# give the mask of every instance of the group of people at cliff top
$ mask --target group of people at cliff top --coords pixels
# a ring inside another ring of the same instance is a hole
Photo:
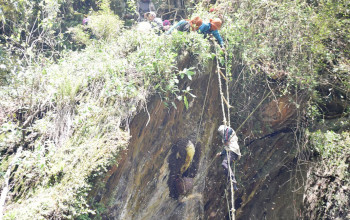
[[[172,26],[169,20],[162,21],[162,19],[156,16],[155,10],[156,10],[151,0],[140,0],[137,4],[138,22],[144,22],[142,21],[150,22],[152,27],[153,28],[157,29],[158,33],[161,31],[168,35],[172,33],[175,29],[178,31],[185,32],[196,31],[201,34],[202,34],[206,37],[211,34],[214,36],[221,47],[224,51],[224,42],[219,32],[223,21],[219,18],[210,19],[208,23],[204,23],[200,17],[195,17],[189,20],[190,19],[181,20],[176,24]]]

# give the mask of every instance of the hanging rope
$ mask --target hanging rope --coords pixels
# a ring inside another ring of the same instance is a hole
[[[230,126],[230,107],[231,107],[229,103],[229,93],[228,84],[229,82],[227,76],[223,76],[226,81],[226,85],[227,99],[226,101],[222,90],[221,77],[222,71],[221,73],[218,57],[217,47],[215,47],[216,53],[217,68],[219,85],[219,90],[221,102],[222,111],[223,115],[223,122],[226,127],[227,125],[227,121],[229,126]],[[231,192],[231,209],[230,209],[228,204],[228,210],[230,219],[235,220],[234,198],[233,179],[230,177],[234,175],[232,172],[230,161],[230,158],[227,151],[226,152],[227,156],[230,182]],[[225,100],[226,105],[227,109],[228,121],[226,119],[224,100]],[[225,66],[227,65],[227,61],[226,52],[225,55]]]
[[[219,89],[221,103],[222,109],[223,121],[224,125],[227,125],[227,122],[226,117],[224,104],[223,97],[222,87],[221,80],[221,75],[220,75],[221,73],[218,57],[217,47],[215,47],[216,54],[217,68],[218,75]]]
[[[202,120],[204,113],[206,102],[208,92],[211,79],[211,74],[209,74],[209,76],[206,92],[205,96],[202,110],[200,120],[199,127],[198,125],[196,140],[195,145],[196,147],[198,142],[199,136],[199,134],[201,126]],[[201,173],[206,173],[206,172],[208,169],[212,164],[216,158],[216,156],[209,164],[206,169]],[[195,181],[193,185],[197,185],[196,184],[200,179],[201,175],[200,175],[197,180],[198,181]]]
[[[220,68],[218,57],[217,60],[217,70],[219,86],[219,90],[222,112],[224,125],[230,126],[230,108],[232,107],[229,103],[229,81],[228,77],[223,74]],[[234,196],[233,179],[230,177],[235,175],[235,162],[233,166],[233,172],[230,164],[230,158],[227,151],[227,154],[229,173],[231,193],[231,208],[227,198],[226,189],[225,192],[230,220],[235,220]],[[210,74],[209,78],[206,92],[202,111],[196,139],[196,147],[198,140],[200,128],[202,121],[208,92],[211,76]],[[257,106],[248,116],[242,124],[236,129],[236,134],[240,129],[246,122],[269,95],[273,92],[271,90],[260,102]],[[226,82],[226,94],[227,100],[223,93],[222,85],[221,80],[221,76]],[[206,169],[202,173],[202,175],[207,172],[207,171],[211,166],[217,157],[214,157],[210,162]],[[227,70],[227,55],[225,52],[225,66]],[[194,186],[199,181],[201,176],[194,182]],[[224,103],[226,104],[227,112],[227,117],[226,119],[225,107]],[[218,56],[217,46],[216,49],[215,47],[217,57]]]
[[[225,126],[230,125],[230,108],[232,107],[229,103],[229,91],[228,78],[221,72],[219,64],[219,60],[217,58],[217,69],[219,85],[219,91],[221,102],[222,111],[223,117],[223,122]],[[227,202],[228,211],[230,220],[235,220],[234,196],[233,179],[231,178],[232,174],[235,175],[235,162],[233,166],[233,172],[230,165],[230,158],[228,157],[229,176],[230,180],[231,196],[231,209],[227,196],[227,192],[225,189],[225,194]],[[207,96],[209,88],[211,76],[210,74],[209,78],[203,106],[198,129],[197,134],[196,143],[197,145],[199,134],[200,128],[205,108]],[[236,129],[236,134],[240,129],[252,115],[260,106],[266,98],[270,95],[272,91],[270,91],[260,102],[254,110],[248,116],[242,124]],[[216,155],[210,162],[206,168],[194,183],[195,186],[200,179],[202,175],[206,173],[216,159],[217,157]],[[226,100],[222,91],[221,76],[223,77],[226,82],[226,92],[227,100]],[[228,117],[226,119],[225,108],[224,102],[226,104]],[[227,57],[225,53],[225,65],[227,65]],[[216,54],[218,58],[217,48],[216,49]]]
[[[231,209],[228,210],[231,216],[231,219],[234,220],[235,218],[234,200],[234,194],[233,181],[232,177],[233,175],[230,162],[230,158],[228,152],[226,151],[228,162],[229,176],[230,180],[231,194]]]
[[[229,80],[226,80],[226,90],[227,96],[226,94],[227,100],[227,109],[228,121],[229,126],[230,124],[230,109],[231,107],[229,103],[229,96],[230,98],[229,93]],[[227,76],[227,54],[225,51],[225,70]]]
[[[208,81],[206,93],[202,110],[200,121],[197,133],[196,143],[197,145],[198,140],[200,127],[201,125],[202,119],[204,112],[206,101],[208,91],[211,77],[211,73]],[[200,179],[200,178],[211,166],[217,157],[214,157],[210,162],[206,169],[201,173],[203,174],[199,176],[197,180],[198,181],[195,181],[193,185],[197,185],[196,184]],[[226,122],[227,123],[225,114],[224,107],[223,99],[221,99],[221,105],[222,105],[224,121],[223,121],[226,126]],[[221,81],[221,77],[219,76],[219,81],[220,93],[220,97],[223,98],[222,88]],[[217,60],[218,72],[220,73],[219,67],[218,58]],[[216,50],[216,55],[217,53],[217,48]],[[229,108],[228,106],[228,110],[229,112]],[[224,76],[225,78],[227,77],[225,76]],[[221,74],[217,74],[219,75]]]
[[[227,209],[230,210],[230,205],[227,194],[227,189],[225,189],[225,194],[227,206]],[[231,213],[229,210],[229,219],[231,220]]]
[[[204,113],[206,102],[208,92],[211,78],[211,74],[209,74],[209,77],[207,87],[205,96],[202,110],[201,114],[200,121],[197,131],[196,141],[195,146],[197,145],[199,137],[199,134],[201,126],[202,120]]]

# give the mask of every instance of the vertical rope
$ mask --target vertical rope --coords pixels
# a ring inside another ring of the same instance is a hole
[[[226,118],[224,105],[223,98],[222,86],[221,82],[220,69],[218,57],[217,55],[218,55],[217,51],[217,47],[215,47],[216,53],[217,69],[218,78],[219,86],[219,90],[221,102],[223,118],[223,121],[224,125],[227,125],[227,121]]]
[[[232,220],[235,220],[235,216],[234,201],[234,194],[233,183],[233,179],[231,178],[232,174],[233,176],[230,162],[230,159],[228,151],[226,151],[228,163],[229,175],[230,180],[231,194],[231,209],[229,211],[230,214],[231,212]]]
[[[234,198],[234,196],[233,181],[231,177],[232,175],[232,171],[230,163],[230,159],[228,153],[228,151],[226,151],[228,163],[228,167],[229,171],[228,170],[230,180],[231,194],[231,209],[229,209],[230,204],[228,206],[230,219],[235,220]],[[227,125],[227,122],[225,112],[225,108],[223,98],[224,100],[224,95],[222,91],[221,77],[220,74],[220,67],[218,59],[218,56],[217,47],[215,47],[216,52],[217,68],[220,93],[221,104],[222,108],[223,118],[224,125],[228,126]],[[230,127],[230,110],[229,99],[228,84],[228,80],[226,80],[227,100],[227,106],[228,118],[229,122],[228,124]],[[225,67],[227,64],[227,59],[225,55]]]
[[[231,210],[229,210],[229,213],[231,213],[231,219],[234,220],[235,220],[235,214],[234,201],[234,197],[233,180],[231,179],[232,173],[231,165],[228,157],[228,161],[230,176],[231,196]],[[228,121],[228,125],[230,125],[230,107],[229,100],[230,102],[229,95],[229,80],[227,72],[227,54],[225,51],[225,72],[227,80],[226,83],[226,88],[227,100],[228,104],[227,109]],[[235,162],[234,164],[234,170],[235,168]],[[235,175],[235,172],[233,172],[233,175]]]
[[[227,77],[227,72],[226,73],[227,80],[226,83],[226,88],[227,98],[227,102],[230,103],[229,100],[229,77]],[[230,125],[230,106],[231,105],[227,106],[227,111],[228,121],[228,125]],[[225,51],[225,70],[227,71],[227,54]]]
[[[228,211],[229,209],[230,211],[230,206],[227,194],[227,189],[225,189],[225,194],[227,205]],[[231,220],[231,212],[229,211],[229,220]]]
[[[202,120],[204,113],[206,102],[207,97],[210,83],[211,79],[211,74],[209,74],[208,84],[207,85],[206,92],[205,96],[202,110],[201,114],[200,121],[197,131],[196,141],[195,146],[197,146],[198,141],[199,133],[201,126]]]

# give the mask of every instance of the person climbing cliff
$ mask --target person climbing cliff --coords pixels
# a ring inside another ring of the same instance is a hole
[[[202,20],[201,18],[197,16],[190,20],[182,20],[180,21],[175,25],[169,29],[166,33],[166,34],[170,34],[176,29],[179,31],[184,32],[197,31],[202,24]]]
[[[224,46],[224,42],[218,30],[221,28],[222,23],[221,19],[217,18],[213,18],[215,19],[210,19],[209,23],[203,23],[199,28],[198,32],[205,35],[203,36],[206,37],[207,37],[208,34],[212,34],[216,39],[219,44],[223,50],[225,50]]]
[[[140,22],[146,20],[145,14],[146,14],[147,12],[156,11],[155,7],[151,0],[139,0],[137,3],[137,11],[138,17],[137,21]]]
[[[216,157],[217,156],[222,156],[223,160],[221,165],[223,166],[225,173],[227,177],[230,177],[233,182],[233,186],[235,191],[239,190],[238,189],[237,186],[237,182],[233,173],[230,165],[234,162],[240,159],[241,155],[240,150],[238,143],[238,138],[234,130],[230,127],[224,125],[220,125],[218,129],[218,132],[222,139],[222,141],[224,145],[224,150],[221,152],[217,153]],[[227,162],[230,161],[230,164]],[[231,172],[231,177],[230,175]]]

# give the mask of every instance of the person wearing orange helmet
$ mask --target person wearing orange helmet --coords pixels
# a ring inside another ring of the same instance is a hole
[[[212,34],[214,36],[221,47],[224,48],[224,42],[218,30],[221,28],[222,23],[221,19],[217,18],[213,18],[215,19],[210,19],[209,23],[203,23],[199,28],[198,32],[205,35],[203,36],[207,37],[208,34]]]
[[[182,20],[180,21],[175,25],[169,29],[166,33],[167,34],[171,34],[174,29],[177,29],[178,31],[187,32],[193,31],[197,31],[202,24],[202,20],[201,18],[197,16],[190,20]]]

